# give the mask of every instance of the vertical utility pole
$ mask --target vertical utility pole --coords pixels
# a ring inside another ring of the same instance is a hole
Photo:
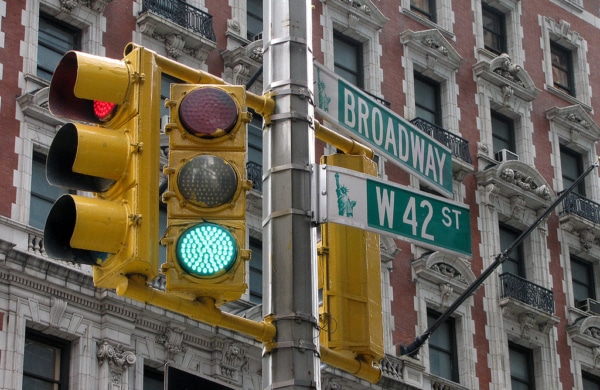
[[[278,389],[320,388],[320,370],[317,304],[316,236],[311,224],[311,179],[310,164],[314,163],[314,143],[312,93],[313,78],[311,5],[309,0],[266,0],[263,14],[264,65],[264,90],[275,94],[275,108],[270,125],[265,128],[263,139],[263,292],[263,316],[277,327],[277,333],[273,343],[266,345],[263,357],[263,389]]]

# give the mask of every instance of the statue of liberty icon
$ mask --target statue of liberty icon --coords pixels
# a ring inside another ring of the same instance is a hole
[[[338,213],[340,216],[353,217],[353,210],[356,205],[356,201],[351,200],[348,195],[349,190],[346,186],[340,185],[339,180],[339,173],[335,173],[336,185],[336,189],[338,209]]]

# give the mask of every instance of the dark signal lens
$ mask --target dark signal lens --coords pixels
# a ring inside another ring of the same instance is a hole
[[[238,107],[233,97],[221,89],[217,88],[198,88],[188,93],[182,100],[179,107],[179,118],[185,130],[194,136],[206,138],[217,138],[225,135],[231,132],[237,123],[239,115]]]
[[[180,193],[188,202],[201,207],[215,207],[232,202],[238,187],[238,176],[236,171],[230,163],[219,157],[211,155],[199,155],[190,160],[183,165],[179,171],[177,178],[177,185]]]
[[[105,122],[111,119],[115,111],[116,107],[115,103],[94,100],[93,104],[93,108],[94,114],[100,121]]]

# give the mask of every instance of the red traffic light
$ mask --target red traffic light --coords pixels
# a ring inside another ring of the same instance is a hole
[[[113,115],[116,110],[117,105],[115,103],[100,101],[93,101],[93,108],[94,114],[99,121],[105,122],[111,119]]]
[[[234,98],[222,89],[214,88],[199,88],[188,93],[182,100],[179,107],[179,118],[182,125],[187,132],[195,136],[205,138],[217,138],[225,135],[231,132],[235,127],[238,121],[239,115],[239,110]]]

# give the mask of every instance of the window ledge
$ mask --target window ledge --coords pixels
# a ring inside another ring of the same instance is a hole
[[[546,88],[549,92],[567,101],[572,104],[581,106],[584,109],[588,112],[592,112],[592,107],[580,100],[559,89],[552,86],[547,85]]]
[[[402,8],[402,13],[420,23],[430,28],[439,30],[442,34],[448,38],[454,40],[455,36],[452,32],[445,29],[436,23],[414,12],[407,8]]]

